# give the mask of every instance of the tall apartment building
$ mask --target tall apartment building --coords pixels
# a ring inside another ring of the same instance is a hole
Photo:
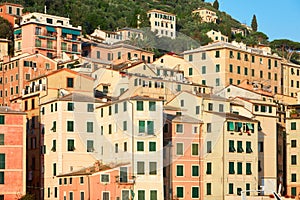
[[[173,39],[177,38],[176,37],[176,15],[171,13],[166,12],[159,10],[153,9],[155,10],[149,10],[147,13],[150,23],[151,31],[153,32],[157,32],[157,35],[161,37],[163,36],[165,37],[169,37]]]
[[[17,22],[17,20],[21,18],[23,9],[23,6],[19,4],[15,4],[6,2],[0,4],[0,17],[2,17],[10,22],[13,27]]]
[[[71,58],[72,58],[72,55],[81,55],[81,41],[80,43],[81,26],[75,27],[70,24],[70,19],[68,18],[33,12],[35,13],[31,13],[23,15],[21,22],[19,26],[15,28],[14,32],[15,50],[15,55],[19,55],[26,52],[31,54],[38,53],[42,54],[50,58],[56,58],[60,59],[63,58],[64,54]]]
[[[281,77],[282,79],[281,57],[272,54],[268,48],[251,48],[244,45],[220,42],[210,44],[196,49],[183,52],[184,59],[192,63],[202,74],[203,78],[202,83],[214,87],[214,91],[217,92],[221,89],[230,84],[234,84],[239,85],[244,80],[248,80],[255,85],[259,85],[268,90],[274,94],[278,93],[281,94],[282,90]]]
[[[8,107],[0,107],[0,167],[0,199],[18,199],[26,194],[26,126],[23,125],[26,124],[26,113],[19,111],[14,110]]]

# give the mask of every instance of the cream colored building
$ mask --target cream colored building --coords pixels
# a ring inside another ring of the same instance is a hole
[[[0,37],[0,61],[4,59],[3,58],[4,56],[8,56],[8,48],[9,40],[5,39],[1,39]]]
[[[287,61],[288,60],[283,60],[281,64],[282,64],[283,72],[283,87],[284,89],[283,94],[286,95],[293,97],[297,97],[297,93],[300,89],[300,79],[299,81],[300,73],[300,65],[295,64]]]
[[[129,175],[130,182],[134,179],[134,187],[133,192],[142,199],[150,199],[151,191],[156,191],[153,197],[155,199],[163,199],[163,124],[163,102],[161,99],[138,96],[133,96],[124,99],[122,98],[111,101],[96,108],[97,124],[99,124],[100,132],[98,132],[100,144],[97,146],[99,149],[98,153],[101,160],[105,163],[129,163],[132,167],[130,172],[126,169]]]
[[[282,77],[281,68],[281,58],[276,55],[271,54],[268,48],[261,49],[259,48],[252,48],[242,44],[232,43],[218,42],[211,44],[199,48],[183,52],[184,59],[188,61],[200,71],[203,77],[202,84],[214,87],[214,92],[217,92],[230,84],[234,84],[239,85],[242,81],[247,80],[251,82],[257,82],[264,88],[270,90],[273,94],[277,93],[282,94],[281,75]]]
[[[161,37],[163,36],[165,37],[169,37],[173,39],[177,38],[176,37],[176,15],[171,13],[166,12],[159,10],[154,10],[149,10],[147,13],[150,23],[151,31],[153,32],[157,32],[157,35]]]
[[[217,22],[218,16],[217,17],[216,12],[210,10],[205,8],[198,8],[198,9],[193,11],[192,14],[196,15],[197,16],[200,18],[201,22],[210,23],[215,23]]]
[[[212,30],[206,33],[209,38],[210,38],[215,42],[221,41],[222,42],[228,42],[228,37],[224,35],[219,31]]]

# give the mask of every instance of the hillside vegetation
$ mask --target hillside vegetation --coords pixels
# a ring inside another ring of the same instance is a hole
[[[109,30],[113,31],[119,28],[128,27],[136,28],[137,24],[137,15],[140,15],[141,27],[149,27],[149,23],[146,12],[151,9],[157,9],[176,14],[177,18],[177,31],[193,39],[200,44],[204,45],[212,41],[207,37],[206,32],[212,29],[219,31],[228,36],[230,41],[234,40],[241,41],[249,45],[255,45],[259,43],[264,44],[269,44],[268,37],[267,35],[261,32],[247,32],[245,26],[242,26],[240,22],[232,18],[230,15],[215,8],[209,3],[203,1],[205,0],[83,0],[85,1],[77,0],[0,0],[0,2],[5,2],[18,3],[24,6],[24,12],[44,12],[44,6],[46,6],[47,13],[60,16],[69,17],[73,26],[82,26],[84,34],[91,34],[98,26],[103,30]],[[217,12],[218,18],[218,24],[208,23],[200,23],[200,19],[192,15],[192,11],[200,7],[204,7]],[[248,33],[246,37],[244,37],[240,34],[234,35],[231,34],[231,27],[243,29]],[[276,42],[276,47],[280,46],[280,40]],[[295,54],[290,57],[293,58],[299,54]],[[281,55],[281,51],[276,51]],[[258,20],[258,27],[259,25],[259,18]]]

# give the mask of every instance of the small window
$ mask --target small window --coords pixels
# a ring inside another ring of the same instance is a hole
[[[139,111],[143,111],[144,109],[143,105],[143,101],[137,101],[137,110]]]
[[[74,87],[74,79],[72,78],[67,78],[67,87],[72,88]]]
[[[296,122],[291,122],[291,130],[296,130]]]
[[[67,106],[67,110],[70,111],[74,111],[74,103],[68,102]]]
[[[109,174],[101,174],[101,182],[104,183],[108,183],[109,181]]]
[[[176,155],[183,155],[183,143],[176,143]]]
[[[144,142],[140,141],[138,141],[137,144],[137,151],[144,151]]]
[[[177,165],[176,168],[176,176],[184,176],[184,166],[182,165]]]
[[[176,132],[179,133],[183,133],[183,124],[176,124]]]

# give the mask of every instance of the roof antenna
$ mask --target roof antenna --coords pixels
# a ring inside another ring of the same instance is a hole
[[[44,9],[44,14],[47,14],[47,6],[45,4]]]

